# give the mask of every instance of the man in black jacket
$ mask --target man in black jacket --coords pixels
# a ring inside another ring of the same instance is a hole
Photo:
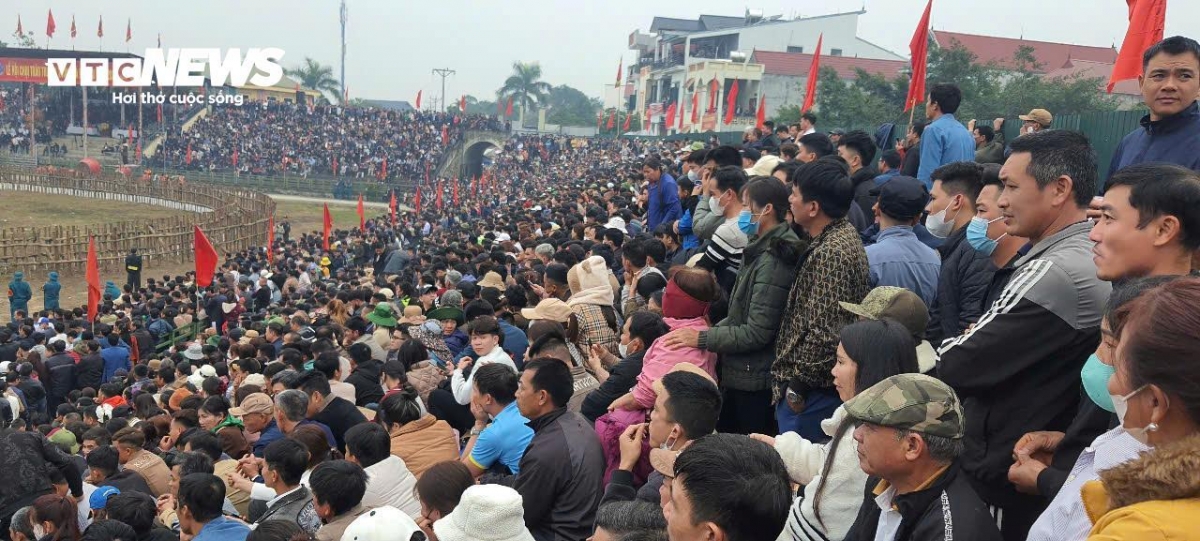
[[[602,496],[605,461],[599,439],[593,427],[580,414],[568,412],[566,406],[573,393],[573,378],[566,364],[556,358],[538,358],[526,363],[518,384],[516,400],[520,413],[527,419],[535,434],[520,462],[520,470],[512,486],[523,496],[525,525],[537,541],[552,541],[560,539],[585,539],[590,535],[595,513]]]
[[[45,361],[46,368],[50,375],[50,379],[47,383],[47,411],[53,412],[57,410],[58,405],[67,401],[67,396],[74,387],[76,366],[74,359],[66,353],[66,343],[61,340],[56,340],[50,344],[48,348],[51,354]]]
[[[352,362],[352,370],[345,382],[354,386],[355,390],[355,405],[366,407],[370,404],[377,404],[382,400],[384,393],[381,384],[382,361],[377,359],[373,358],[371,349],[366,343],[352,344],[347,350]]]
[[[8,427],[8,419],[4,416],[0,421],[0,471],[5,472],[5,481],[0,484],[0,531],[7,531],[13,513],[22,507],[30,505],[37,497],[52,493],[54,489],[49,474],[49,466],[58,469],[67,480],[72,495],[77,498],[82,497],[82,482],[80,474],[74,462],[55,445],[51,443],[37,431],[27,432],[13,430]]]
[[[332,395],[328,380],[324,374],[318,371],[308,371],[299,382],[297,388],[309,396],[308,411],[307,418],[328,426],[334,437],[339,451],[345,453],[345,433],[351,427],[357,424],[366,422],[366,418],[355,405],[340,397]]]
[[[93,339],[86,342],[87,353],[81,357],[80,361],[76,366],[75,375],[76,379],[75,384],[75,389],[91,388],[97,391],[102,382],[104,364],[103,359],[100,354],[100,343]]]
[[[887,378],[859,394],[844,405],[848,418],[856,423],[854,437],[858,445],[860,467],[869,476],[864,500],[856,519],[845,537],[846,541],[866,541],[878,539],[913,540],[969,539],[973,541],[999,541],[1001,537],[988,508],[974,491],[966,477],[959,475],[957,459],[963,448],[964,424],[963,410],[953,390],[937,379],[920,374],[902,374]]]
[[[982,167],[974,162],[954,162],[938,168],[932,172],[933,185],[930,200],[925,209],[928,214],[925,225],[931,235],[945,239],[937,249],[941,259],[941,265],[935,301],[929,306],[930,319],[925,336],[931,344],[938,345],[946,338],[957,336],[978,320],[982,313],[993,275],[996,270],[988,255],[975,249],[966,240],[967,227],[976,215],[976,201],[982,188]]]

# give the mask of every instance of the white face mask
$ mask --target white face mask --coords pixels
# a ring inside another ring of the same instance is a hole
[[[1111,395],[1115,412],[1119,420],[1119,423],[1128,434],[1138,441],[1145,445],[1149,446],[1149,433],[1159,430],[1156,423],[1151,423],[1144,427],[1136,428],[1132,428],[1124,426],[1128,405],[1128,400],[1146,388],[1148,386],[1144,385],[1123,396]]]
[[[927,217],[925,226],[932,235],[939,238],[946,238],[952,233],[958,213],[963,209],[960,207],[953,217],[948,220],[946,218],[946,214],[949,208],[948,204],[946,208]]]
[[[619,343],[618,346],[620,356],[623,358],[627,357],[629,354],[629,343]]]
[[[45,536],[45,531],[41,524],[32,524],[32,530],[34,534],[34,539],[40,539]]]
[[[711,211],[715,214],[719,215],[723,215],[724,211],[724,207],[720,204],[719,200],[719,196],[709,196],[709,204]]]

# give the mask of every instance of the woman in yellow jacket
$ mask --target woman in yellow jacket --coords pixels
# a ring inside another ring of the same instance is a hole
[[[1200,347],[1200,278],[1183,278],[1165,284],[1144,294],[1121,309],[1129,313],[1121,329],[1114,329],[1120,336],[1114,360],[1116,372],[1109,380],[1109,389],[1118,416],[1128,433],[1153,449],[1136,459],[1100,473],[1100,481],[1087,483],[1082,490],[1083,502],[1094,524],[1088,541],[1111,541],[1200,540],[1200,363],[1196,357]]]

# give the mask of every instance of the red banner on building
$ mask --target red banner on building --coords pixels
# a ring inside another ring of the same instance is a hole
[[[46,60],[42,59],[10,58],[0,58],[0,83],[22,82],[27,83],[48,84]]]

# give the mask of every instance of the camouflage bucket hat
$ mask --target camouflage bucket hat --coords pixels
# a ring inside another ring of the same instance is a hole
[[[839,301],[839,305],[845,310],[863,318],[871,320],[891,319],[899,323],[908,329],[910,333],[917,337],[923,336],[929,321],[929,313],[927,307],[920,297],[906,288],[890,286],[880,286],[873,289],[863,298],[862,302],[857,304],[843,301]]]
[[[873,424],[953,439],[963,438],[964,432],[964,417],[961,405],[953,389],[938,379],[921,374],[899,374],[885,379],[854,397],[844,405],[848,415],[856,420]]]

